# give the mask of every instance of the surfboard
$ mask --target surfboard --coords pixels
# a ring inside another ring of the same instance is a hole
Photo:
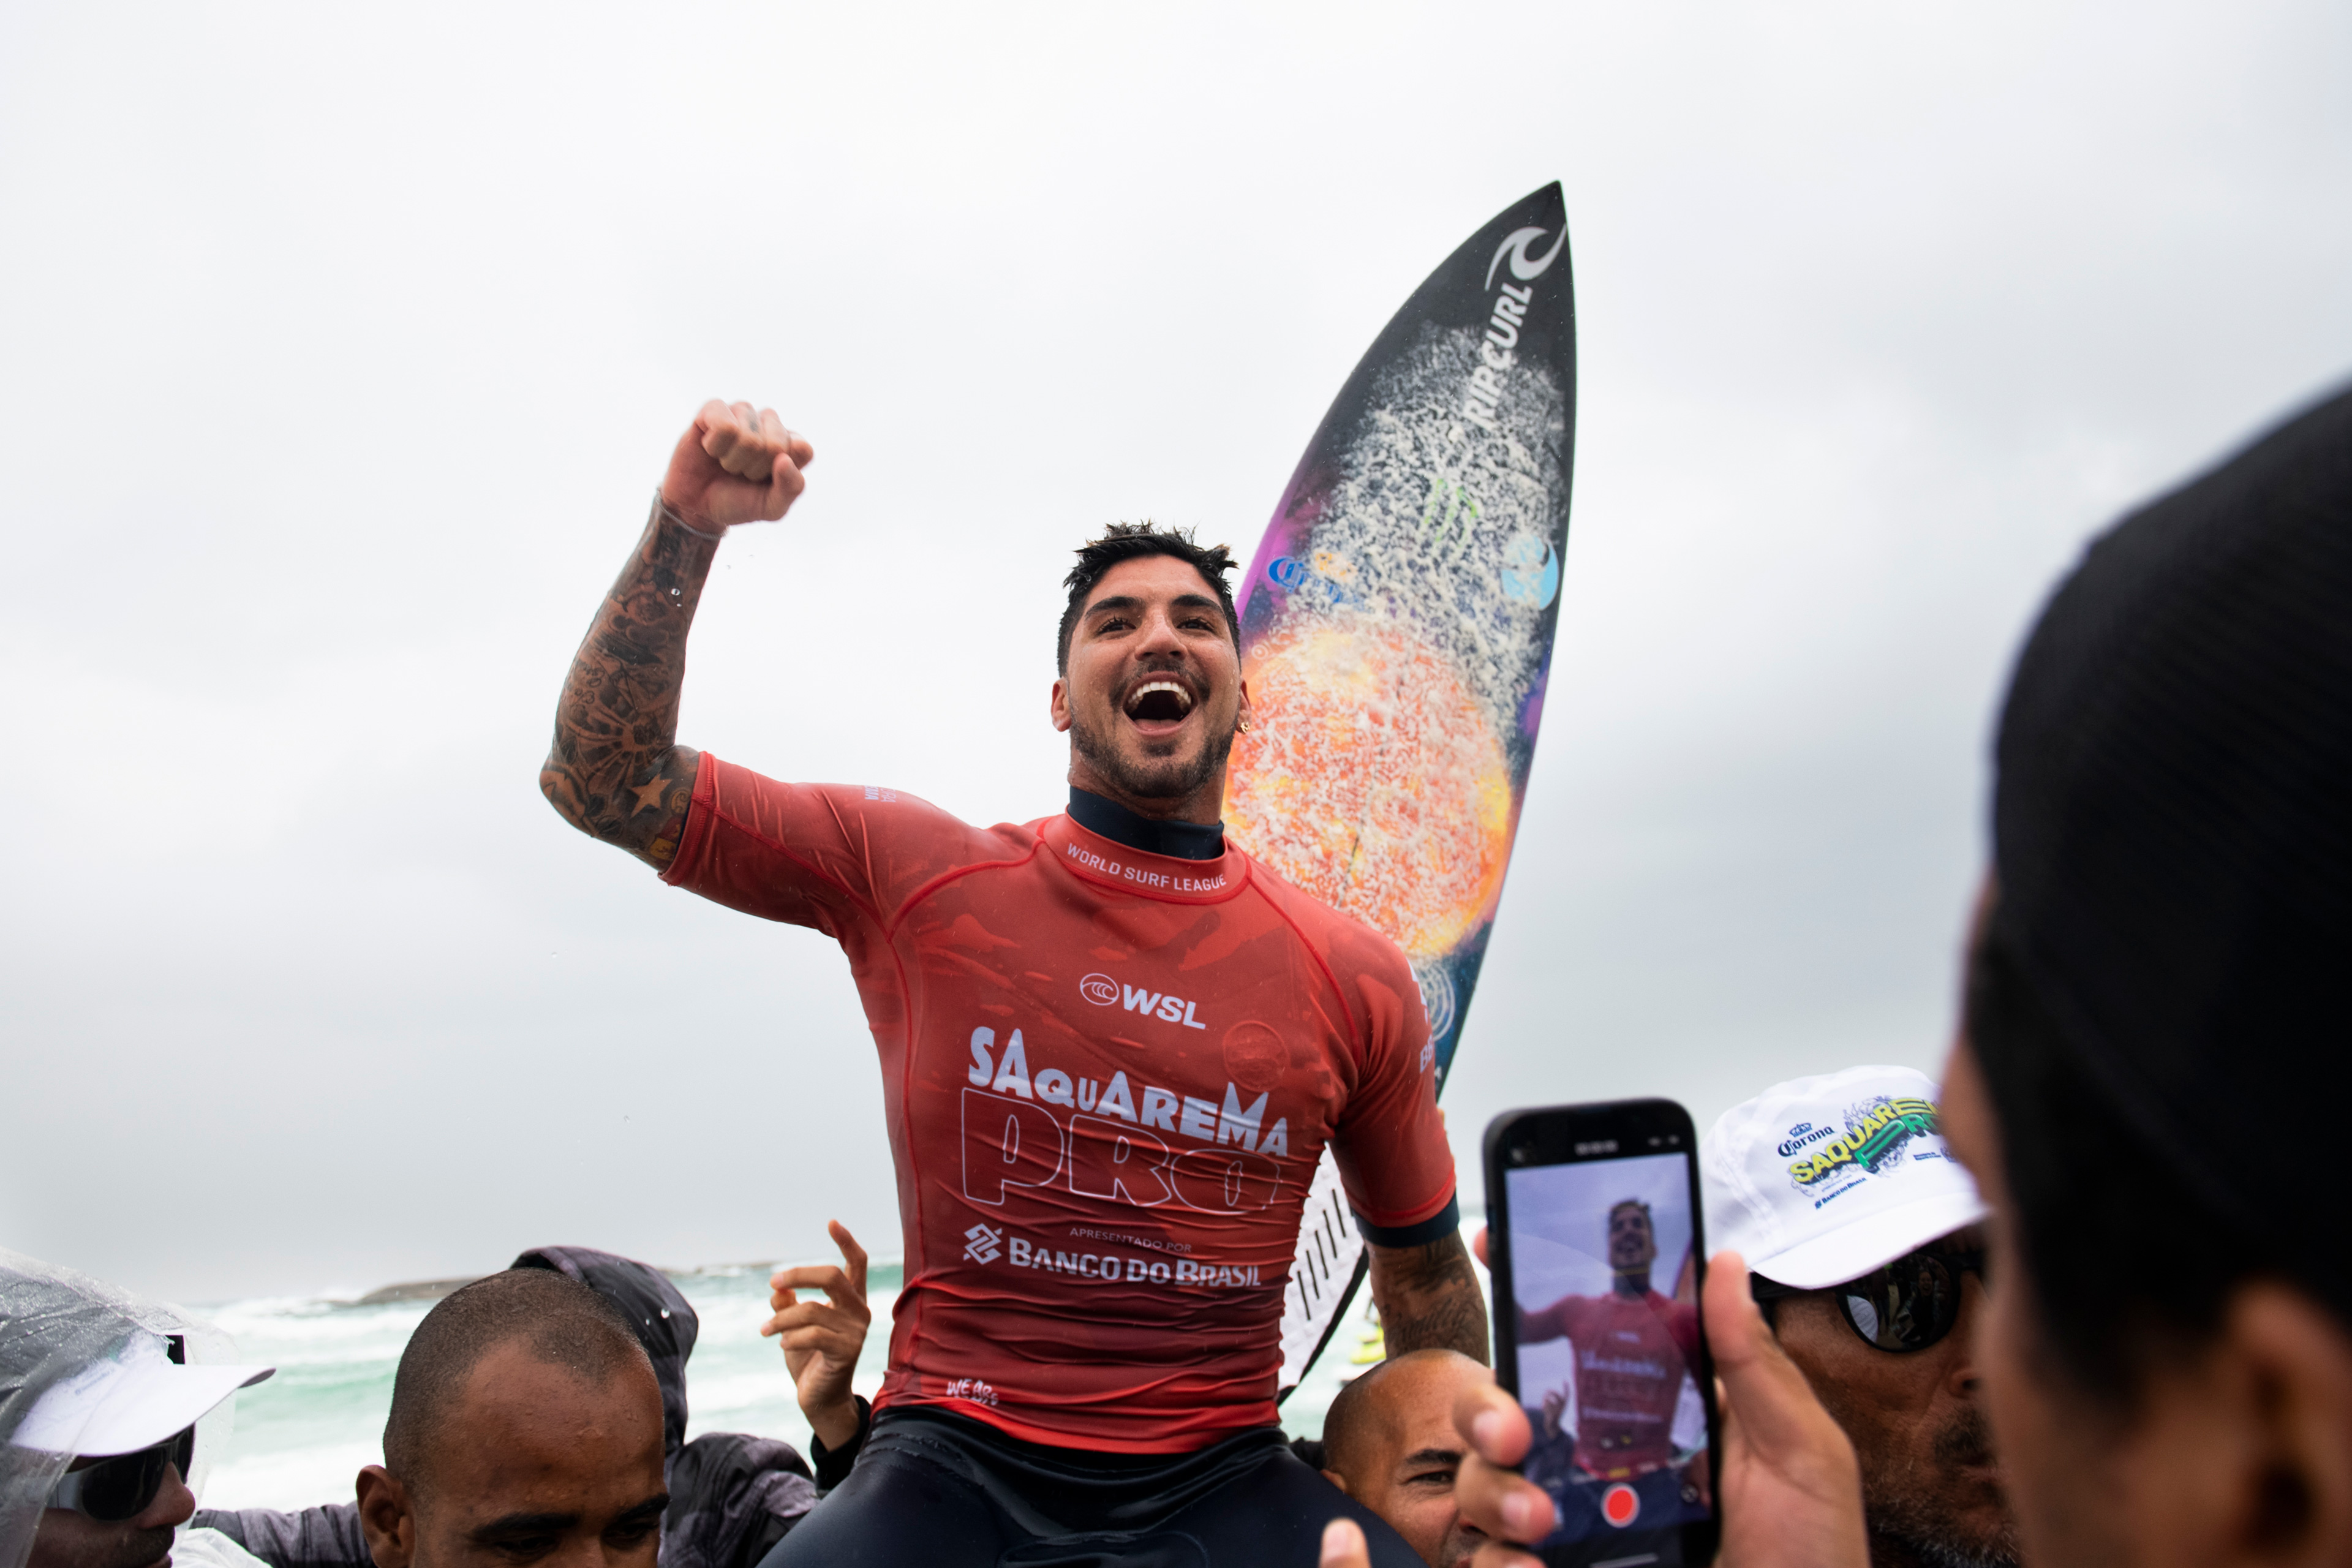
[[[1381,332],[1322,420],[1276,506],[1236,597],[1255,723],[1232,749],[1223,816],[1236,842],[1293,883],[1389,935],[1409,957],[1430,1025],[1430,1050],[1441,1089],[1453,1063],[1494,922],[1538,733],[1557,623],[1572,468],[1575,396],[1574,310],[1562,190],[1553,183],[1501,212],[1436,268]],[[1314,1363],[1364,1276],[1363,1249],[1327,1150],[1310,1189],[1282,1327],[1285,1395]]]

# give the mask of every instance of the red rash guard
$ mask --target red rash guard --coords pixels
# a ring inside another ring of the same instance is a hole
[[[1307,1191],[1327,1141],[1357,1214],[1378,1227],[1406,1228],[1445,1212],[1454,1194],[1454,1164],[1437,1112],[1425,1016],[1408,964],[1392,943],[1280,880],[1234,846],[1211,861],[1144,854],[1085,830],[1066,816],[982,830],[887,789],[781,784],[704,754],[669,882],[746,912],[824,931],[845,950],[880,1057],[907,1259],[880,1405],[944,1405],[1027,1441],[1110,1452],[1182,1453],[1276,1420],[1279,1317]]]
[[[1575,1464],[1603,1479],[1631,1479],[1672,1462],[1671,1427],[1687,1365],[1697,1354],[1697,1310],[1652,1290],[1638,1299],[1618,1295],[1566,1297],[1545,1310],[1522,1314],[1519,1341],[1528,1343],[1567,1338],[1573,1349],[1577,1408]]]

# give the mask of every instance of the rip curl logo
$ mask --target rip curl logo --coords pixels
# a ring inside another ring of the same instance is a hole
[[[1120,1000],[1121,987],[1118,982],[1107,974],[1093,973],[1083,977],[1078,984],[1080,994],[1089,1002],[1098,1005],[1116,1005]]]
[[[1509,373],[1517,361],[1517,348],[1535,294],[1533,285],[1562,254],[1566,237],[1565,226],[1541,258],[1529,256],[1529,247],[1549,231],[1528,226],[1515,231],[1500,244],[1490,264],[1485,288],[1496,289],[1496,274],[1507,258],[1516,283],[1503,282],[1491,305],[1491,314],[1458,410],[1466,424],[1498,433]],[[1543,594],[1543,558],[1537,558],[1531,573],[1523,573],[1528,597]]]
[[[1916,1097],[1880,1098],[1847,1110],[1844,1133],[1825,1142],[1790,1166],[1790,1176],[1800,1190],[1809,1189],[1826,1180],[1849,1172],[1885,1175],[1900,1163],[1913,1137],[1937,1136],[1940,1127],[1934,1103]]]
[[[1512,276],[1523,282],[1531,281],[1542,276],[1559,256],[1567,236],[1564,227],[1549,249],[1540,258],[1529,258],[1528,247],[1548,231],[1538,227],[1526,227],[1515,231],[1505,239],[1495,253],[1484,287],[1492,289],[1496,271],[1507,256],[1510,261]]]

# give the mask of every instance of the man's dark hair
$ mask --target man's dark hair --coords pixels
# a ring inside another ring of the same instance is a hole
[[[1620,1212],[1630,1209],[1639,1212],[1646,1223],[1654,1223],[1650,1205],[1643,1200],[1630,1198],[1614,1203],[1608,1211],[1607,1221],[1612,1225],[1615,1215]]]
[[[1967,1026],[1998,1122],[2027,1281],[1999,1281],[2000,1290],[2028,1289],[2049,1357],[2087,1391],[2127,1410],[2158,1355],[2210,1341],[2234,1290],[2257,1277],[2290,1282],[2352,1327],[2352,1258],[2340,1245],[2339,1159],[2333,1141],[2296,1124],[2296,1109],[2336,1105],[2352,1093],[2344,973],[2352,939],[2352,394],[2316,407],[2096,539],[2043,612],[2018,660],[1996,740],[1993,909],[1972,958]]]
[[[639,1261],[590,1248],[567,1246],[550,1246],[525,1250],[509,1267],[555,1271],[588,1286],[628,1321],[650,1361],[663,1393],[666,1451],[674,1455],[684,1444],[688,1417],[685,1369],[698,1337],[698,1316],[673,1283],[659,1270]]]
[[[529,1267],[491,1275],[457,1290],[436,1305],[414,1331],[399,1361],[383,1441],[386,1468],[413,1489],[430,1475],[432,1455],[449,1414],[475,1367],[493,1350],[520,1342],[538,1361],[569,1370],[588,1382],[602,1384],[632,1365],[653,1370],[633,1326],[618,1309],[588,1285],[548,1269]]]
[[[1126,561],[1156,555],[1170,556],[1191,564],[1213,589],[1238,652],[1239,628],[1234,596],[1225,578],[1236,563],[1226,545],[1200,546],[1190,529],[1161,529],[1148,521],[1139,524],[1113,523],[1099,537],[1077,547],[1077,561],[1064,578],[1068,598],[1057,632],[1057,673],[1066,675],[1073,632],[1093,588],[1111,567]]]
[[[1965,1025],[2000,1128],[2003,1166],[2017,1216],[2016,1243],[2032,1277],[2032,1310],[2026,1318],[2041,1326],[2043,1371],[2057,1373],[2114,1410],[2129,1411],[2148,1367],[2214,1336],[2234,1286],[2254,1274],[2282,1272],[2282,1259],[2259,1238],[2242,1233],[2184,1180],[2176,1164],[2118,1114],[2077,1063],[2048,1010],[1996,934],[1970,956]],[[2000,1280],[2003,1289],[2024,1289],[2029,1282]]]

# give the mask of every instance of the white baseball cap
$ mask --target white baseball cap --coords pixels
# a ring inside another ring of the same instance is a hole
[[[268,1379],[276,1368],[247,1365],[183,1365],[172,1362],[160,1337],[136,1331],[128,1337],[116,1355],[94,1360],[46,1390],[9,1437],[13,1446],[98,1458],[135,1452],[169,1439],[201,1418],[236,1390]]]
[[[1738,1250],[1753,1273],[1800,1289],[1821,1289],[1854,1279],[1947,1234],[1979,1221],[1989,1213],[1969,1173],[1953,1160],[1941,1135],[1935,1082],[1913,1068],[1864,1066],[1781,1083],[1724,1113],[1702,1142],[1702,1184],[1710,1246]]]

